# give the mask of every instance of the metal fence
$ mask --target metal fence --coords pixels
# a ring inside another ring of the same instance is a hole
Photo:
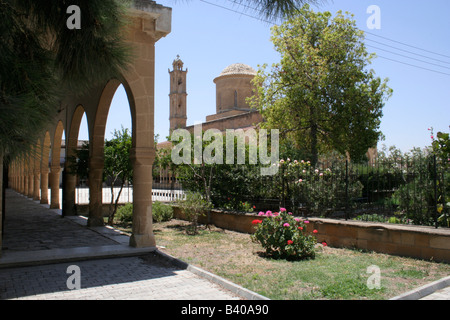
[[[252,201],[256,207],[273,209],[284,207],[293,212],[306,216],[311,215],[324,217],[367,220],[384,222],[409,223],[449,227],[450,217],[450,175],[448,163],[442,163],[432,156],[415,159],[398,159],[394,161],[379,161],[362,164],[355,164],[348,161],[321,162],[317,167],[306,170],[302,167],[293,168],[286,164],[282,165],[276,176],[261,177],[258,189],[253,196],[248,195],[245,201]]]
[[[449,163],[444,163],[433,156],[411,158],[403,158],[387,161],[377,161],[361,164],[345,161],[323,161],[313,168],[306,163],[287,161],[281,163],[277,174],[270,176],[261,176],[258,169],[249,169],[249,165],[233,168],[232,181],[219,176],[214,177],[215,182],[212,199],[216,206],[229,209],[227,201],[250,204],[253,211],[278,210],[281,206],[298,215],[362,220],[440,226],[450,227],[450,180]],[[153,182],[152,197],[153,201],[171,202],[183,198],[185,193],[179,180],[166,172],[154,177]],[[80,204],[89,202],[89,189],[77,187],[76,202]],[[133,202],[133,186],[125,186],[118,203]],[[110,202],[111,192],[109,187],[104,187],[103,192],[103,203]],[[238,192],[232,191],[239,188]],[[114,192],[119,192],[117,187]]]

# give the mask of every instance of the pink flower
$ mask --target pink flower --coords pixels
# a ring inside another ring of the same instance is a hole
[[[292,212],[288,212],[289,215],[292,215]]]
[[[272,213],[269,209],[267,212],[266,210],[266,215],[269,216],[273,215],[272,214]]]
[[[281,213],[282,212],[287,211],[286,208],[280,208]]]
[[[283,225],[284,227],[288,227],[291,225],[288,223],[284,223]]]
[[[294,218],[294,219],[296,222],[300,222],[300,219],[298,218]]]
[[[258,213],[258,216],[262,216],[266,214],[265,213],[261,211],[261,212]]]
[[[292,240],[288,240],[287,243],[289,245],[293,244],[293,241]]]
[[[307,220],[304,221],[305,224],[309,224],[309,221]]]

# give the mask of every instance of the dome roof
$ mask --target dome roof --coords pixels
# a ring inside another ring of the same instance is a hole
[[[227,75],[250,75],[255,76],[257,73],[253,68],[245,64],[240,63],[236,63],[228,66],[224,69],[223,70],[219,76],[219,77]]]

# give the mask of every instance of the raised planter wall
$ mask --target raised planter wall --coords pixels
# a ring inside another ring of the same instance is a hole
[[[325,242],[331,246],[336,247],[355,248],[389,254],[450,263],[450,229],[436,229],[432,227],[412,226],[381,223],[375,223],[355,221],[347,221],[327,219],[311,218],[308,231],[315,229],[319,231],[316,235],[319,242]]]
[[[311,218],[306,231],[311,233],[314,229],[318,230],[317,237],[318,242],[326,242],[329,246],[346,248],[359,249],[389,254],[450,263],[450,230],[442,228],[436,229],[432,227],[412,226],[391,224],[316,218]],[[211,211],[211,223],[220,228],[252,234],[254,231],[253,220],[262,218],[254,214],[247,214],[215,211]],[[179,208],[174,207],[174,217],[180,219],[185,219]],[[206,217],[203,216],[198,218],[200,223],[207,223]]]

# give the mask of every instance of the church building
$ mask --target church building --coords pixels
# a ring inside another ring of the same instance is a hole
[[[216,113],[211,115],[206,116],[206,120],[202,125],[202,130],[217,129],[224,132],[227,129],[244,129],[252,127],[263,120],[258,111],[250,108],[245,99],[253,95],[253,85],[251,81],[256,76],[256,71],[251,67],[247,65],[239,63],[235,63],[225,68],[218,77],[213,80],[216,85]],[[186,80],[188,70],[183,68],[183,61],[178,57],[173,62],[173,71],[169,70],[170,78],[170,114],[169,118],[170,124],[170,132],[179,128],[183,128],[192,132],[195,126],[186,126],[187,116],[187,103]]]

